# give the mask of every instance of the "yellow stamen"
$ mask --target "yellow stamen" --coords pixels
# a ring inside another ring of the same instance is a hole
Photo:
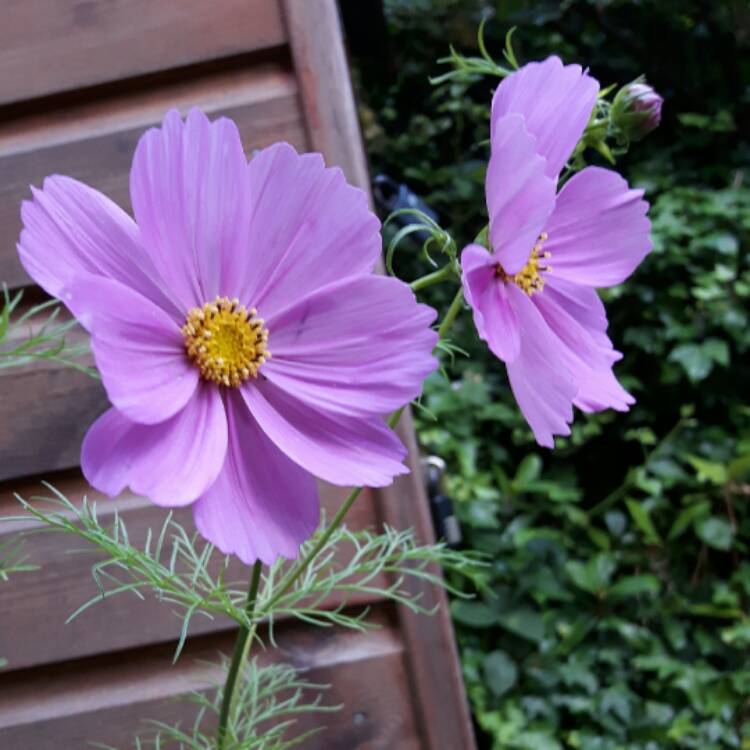
[[[248,310],[236,300],[218,296],[213,302],[191,309],[182,328],[187,356],[198,368],[203,379],[228,387],[237,387],[251,377],[256,378],[261,365],[272,356],[267,348],[268,334],[263,319],[258,318],[256,309]]]
[[[508,275],[499,263],[495,266],[495,273],[502,281],[514,283],[529,296],[543,289],[545,281],[540,273],[551,271],[551,266],[546,262],[552,255],[548,252],[542,252],[542,247],[548,236],[546,232],[542,232],[532,249],[528,263],[519,273]]]

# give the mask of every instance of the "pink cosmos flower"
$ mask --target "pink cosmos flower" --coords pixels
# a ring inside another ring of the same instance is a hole
[[[490,250],[475,244],[464,249],[461,259],[465,292],[479,335],[506,365],[514,395],[539,444],[552,448],[555,434],[569,435],[573,404],[584,411],[625,410],[635,401],[616,380],[611,365],[621,357],[606,335],[607,316],[595,288],[621,283],[638,265],[651,249],[648,204],[614,171],[589,166],[570,178],[557,194],[557,179],[587,125],[600,85],[576,65],[564,66],[557,57],[527,65],[503,80],[494,95],[491,120],[491,153],[486,180]]]
[[[435,368],[433,310],[417,303],[408,285],[372,273],[381,251],[378,219],[369,211],[365,193],[348,185],[340,169],[326,169],[320,154],[299,155],[284,142],[263,150],[247,164],[236,125],[226,118],[211,122],[195,108],[184,123],[176,111],[168,112],[160,129],[149,129],[137,146],[129,183],[136,222],[101,193],[68,177],[51,176],[22,208],[23,228],[18,248],[25,270],[50,294],[61,297],[91,334],[94,357],[113,407],[92,424],[82,446],[82,469],[91,485],[113,497],[127,486],[166,507],[192,505],[198,530],[224,552],[248,562],[295,556],[300,543],[315,529],[320,515],[314,476],[339,485],[384,486],[404,472],[405,448],[380,417],[418,396],[423,379]]]

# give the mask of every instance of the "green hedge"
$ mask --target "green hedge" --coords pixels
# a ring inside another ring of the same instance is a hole
[[[464,243],[486,222],[482,185],[487,149],[487,108],[493,82],[429,86],[450,43],[470,53],[481,14],[494,12],[485,37],[498,56],[506,29],[517,24],[518,56],[529,61],[553,52],[586,65],[605,83],[624,83],[643,72],[666,99],[663,126],[618,164],[631,181],[648,188],[655,250],[629,282],[606,293],[612,339],[625,356],[615,371],[639,401],[629,414],[578,415],[572,435],[551,452],[537,448],[510,395],[503,369],[474,337],[469,314],[458,324],[455,342],[473,356],[458,359],[446,378],[433,377],[416,420],[423,447],[449,462],[448,482],[470,546],[491,554],[486,590],[474,601],[453,603],[467,684],[484,748],[529,750],[632,750],[750,748],[750,560],[750,408],[748,399],[750,328],[750,190],[747,175],[750,90],[750,11],[746,2],[652,1],[486,2],[462,0],[385,0],[393,56],[386,67],[363,63],[358,74],[371,168],[407,182],[440,213],[442,224]],[[396,256],[406,270],[419,251]]]

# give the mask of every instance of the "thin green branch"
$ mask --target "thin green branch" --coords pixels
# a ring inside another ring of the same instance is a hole
[[[254,610],[261,580],[262,565],[261,561],[257,561],[253,567],[245,610],[249,620],[253,622],[251,627],[241,626],[236,640],[233,654],[227,674],[222,699],[217,736],[218,750],[223,750],[226,740],[227,726],[238,677],[246,661],[256,624],[254,618]]]

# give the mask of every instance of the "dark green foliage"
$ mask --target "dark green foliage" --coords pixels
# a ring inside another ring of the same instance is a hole
[[[519,62],[557,54],[590,67],[603,84],[623,84],[643,73],[666,100],[662,126],[617,164],[631,181],[644,187],[653,206],[654,252],[626,285],[605,292],[612,339],[625,356],[615,371],[639,401],[629,414],[577,415],[572,436],[551,452],[536,447],[510,395],[503,369],[477,340],[468,313],[453,328],[452,342],[472,355],[449,368],[450,382],[435,375],[429,384],[417,422],[423,447],[448,461],[449,483],[470,546],[493,556],[487,591],[474,601],[456,601],[453,606],[469,691],[484,747],[496,750],[633,750],[750,748],[750,407],[747,395],[750,378],[750,189],[747,174],[750,92],[750,7],[746,2],[673,0],[535,2],[518,0],[385,0],[391,36],[388,67],[360,67],[364,127],[373,169],[409,183],[436,211],[461,248],[487,223],[482,191],[488,132],[487,107],[496,79],[429,86],[428,79],[446,71],[434,62],[448,53],[448,44],[476,56],[475,33],[482,16],[490,14],[485,36],[491,52],[500,60],[505,31],[515,24]],[[425,271],[415,245],[404,244],[394,263],[405,274]],[[428,299],[444,306],[449,291],[436,286]]]

